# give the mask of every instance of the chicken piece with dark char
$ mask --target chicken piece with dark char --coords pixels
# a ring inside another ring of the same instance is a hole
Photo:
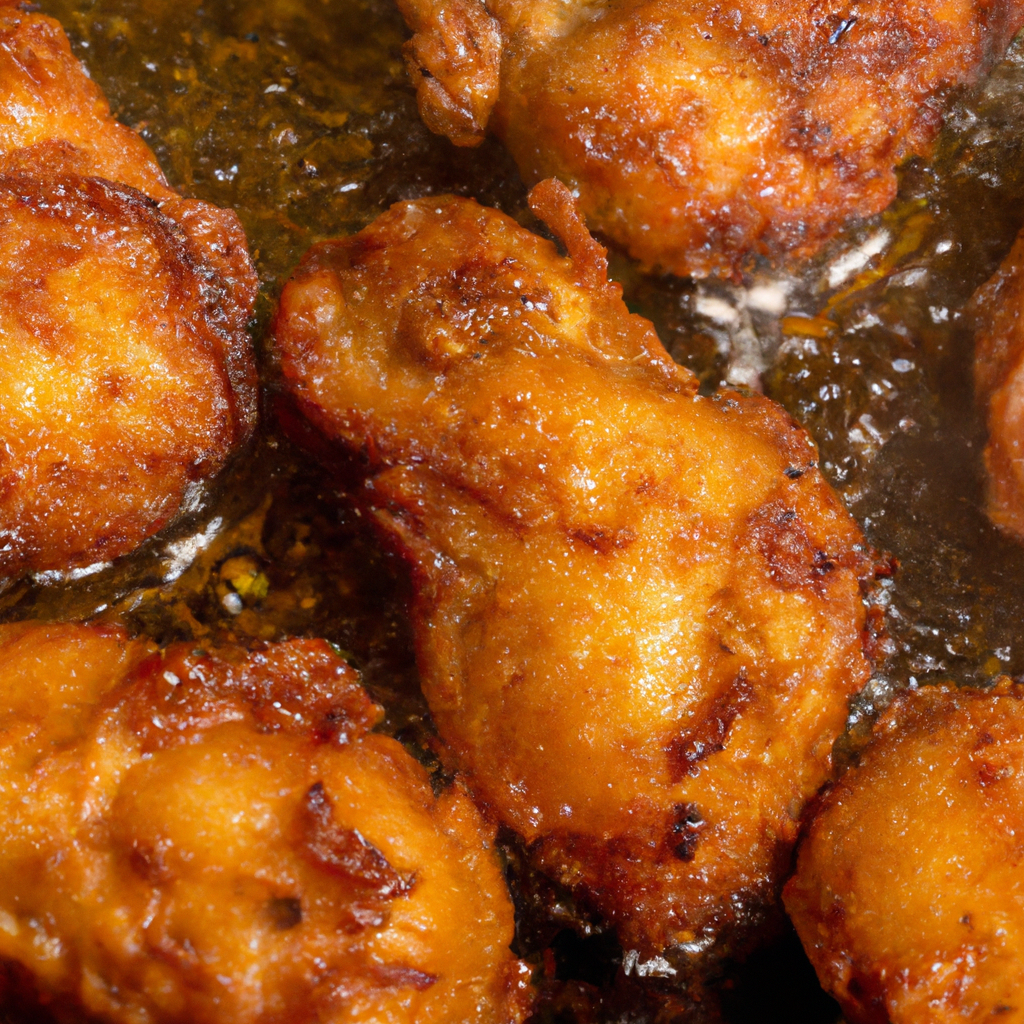
[[[549,180],[530,194],[534,208],[563,241],[571,258],[502,214],[461,198],[439,197],[398,204],[357,236],[314,246],[284,290],[274,330],[284,378],[302,410],[322,433],[353,455],[366,480],[356,496],[413,568],[413,616],[423,688],[451,763],[463,772],[478,801],[525,839],[536,862],[614,924],[625,947],[665,974],[678,968],[649,961],[670,947],[679,961],[742,947],[764,909],[776,903],[804,805],[830,773],[832,743],[844,728],[848,700],[869,678],[863,589],[876,573],[875,557],[819,471],[814,444],[784,410],[764,397],[727,390],[702,398],[694,376],[670,360],[647,321],[629,314],[607,272],[604,250],[591,238],[564,186]]]
[[[435,797],[426,773],[394,739],[370,732],[381,716],[352,671],[323,641],[299,640],[252,647],[175,645],[160,651],[113,626],[20,624],[0,626],[0,817],[0,958],[8,963],[7,981],[30,987],[59,1020],[213,1024],[390,1022],[516,1024],[529,1004],[528,971],[512,954],[513,913],[489,829],[457,785]]]
[[[823,986],[839,1000],[849,1024],[979,1024],[983,1021],[1018,1022],[1024,1020],[1024,876],[1021,845],[1024,823],[1024,689],[1005,680],[988,692],[939,686],[901,693],[881,717],[858,765],[848,771],[823,800],[801,844],[796,872],[785,888],[785,903]]]
[[[111,117],[106,101],[71,52],[63,31],[54,20],[0,0],[0,473],[0,577],[80,568],[123,556],[200,501],[204,488],[251,433],[256,419],[255,367],[248,328],[258,283],[236,214],[178,196],[167,184],[154,157],[140,137]]]
[[[895,167],[913,155],[928,155],[951,89],[975,81],[1000,57],[1024,20],[1021,0],[914,0],[910,2],[830,0],[818,2],[747,0],[726,4],[690,0],[398,0],[413,35],[405,51],[424,121],[459,145],[477,145],[489,127],[505,142],[528,185],[555,175],[577,192],[590,225],[645,264],[685,275],[731,272],[753,251],[777,259],[809,256],[851,219],[880,212],[896,194]]]

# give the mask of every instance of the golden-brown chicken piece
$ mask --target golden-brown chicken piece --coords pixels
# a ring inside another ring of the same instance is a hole
[[[543,866],[615,921],[625,945],[647,956],[674,945],[697,952],[724,938],[778,892],[802,807],[828,775],[832,742],[843,729],[848,699],[868,679],[860,582],[872,570],[858,530],[816,468],[816,451],[805,433],[774,402],[732,392],[700,398],[695,377],[670,361],[647,322],[628,313],[565,189],[549,181],[532,193],[534,206],[566,243],[572,259],[494,210],[452,196],[398,204],[358,236],[314,247],[283,292],[275,329],[285,377],[313,422],[364,459],[369,474],[362,497],[415,568],[415,623],[423,686],[440,733],[480,801],[525,837]]]
[[[425,772],[394,740],[368,732],[380,716],[351,671],[322,641],[295,641],[246,650],[228,647],[203,651],[184,643],[159,652],[113,627],[27,624],[0,627],[0,957],[25,967],[60,1019],[79,1020],[83,1011],[110,1022],[195,1022],[225,1024],[392,1022],[509,1024],[522,1019],[528,1001],[525,969],[508,949],[513,933],[512,907],[486,829],[469,799],[455,787],[436,799]]]
[[[1024,689],[1004,684],[993,693],[930,688],[900,694],[876,725],[872,741],[860,760],[825,798],[801,845],[796,873],[785,888],[785,903],[823,985],[839,999],[850,1024],[943,1024],[989,1021],[1024,1022],[1024,874],[1021,862],[1024,821]]]
[[[1022,236],[992,279],[978,291],[971,303],[979,320],[975,358],[975,380],[978,399],[986,407],[989,436],[984,455],[988,475],[987,512],[996,524],[1024,539],[1024,321],[1024,240]]]
[[[71,52],[66,35],[56,20],[27,11],[17,0],[0,0],[0,172],[20,170],[43,175],[59,173],[98,177],[132,187],[153,199],[193,242],[205,262],[217,269],[224,298],[226,328],[234,329],[250,317],[258,283],[247,249],[245,236],[235,212],[178,196],[168,185],[155,157],[138,135],[112,118],[106,99]]]
[[[875,214],[896,194],[895,167],[911,155],[927,153],[942,119],[942,105],[952,86],[975,80],[1002,52],[1024,19],[1021,0],[824,0],[742,0],[726,5],[694,0],[398,0],[414,35],[406,50],[426,124],[463,146],[478,143],[489,124],[504,141],[529,184],[554,174],[577,192],[590,224],[644,263],[684,275],[728,271],[751,249],[775,256],[810,254],[851,217]]]
[[[255,423],[255,369],[247,326],[258,285],[235,214],[173,194],[143,140],[111,118],[103,97],[71,54],[62,31],[53,20],[0,3],[0,578],[31,571],[61,570],[108,560],[130,551],[194,503],[204,483],[218,471]]]

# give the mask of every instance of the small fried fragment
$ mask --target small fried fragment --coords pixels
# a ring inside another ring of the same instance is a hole
[[[210,1024],[368,1021],[511,1024],[522,1019],[527,1002],[524,969],[507,948],[513,934],[512,908],[483,824],[468,798],[456,787],[435,799],[425,772],[394,740],[368,732],[381,716],[349,668],[322,641],[294,641],[245,650],[228,646],[203,652],[183,643],[159,652],[115,628],[27,623],[0,627],[0,957],[26,971],[57,1019]]]
[[[802,808],[828,775],[832,742],[843,728],[848,698],[868,679],[860,582],[874,571],[859,532],[819,473],[813,443],[782,409],[762,397],[731,392],[700,398],[694,376],[671,361],[646,321],[629,314],[564,186],[548,181],[532,193],[532,202],[566,243],[571,259],[500,213],[448,196],[398,204],[355,237],[314,247],[284,290],[274,329],[285,378],[312,422],[363,460],[367,476],[361,499],[414,569],[414,621],[423,686],[439,731],[478,799],[526,839],[540,864],[615,922],[624,945],[646,959],[674,946],[682,957],[726,946],[778,893]]]
[[[142,140],[111,117],[104,98],[72,56],[61,28],[51,19],[0,3],[0,578],[93,565],[124,555],[198,502],[204,487],[252,431],[256,418],[255,368],[247,324],[254,306],[257,282],[236,215],[174,194]]]
[[[1024,876],[1021,841],[1024,830],[1024,688],[1003,684],[990,693],[934,687],[901,693],[875,726],[873,738],[857,766],[846,773],[821,804],[800,847],[797,871],[785,888],[785,903],[823,986],[839,1000],[849,1024],[961,1024],[996,1020],[1010,1024],[1024,1020]]]
[[[975,357],[975,383],[978,400],[986,408],[989,435],[984,457],[987,474],[987,513],[996,525],[1024,540],[1024,317],[1024,239],[1023,235],[1018,240],[997,273],[973,296],[972,305],[978,318]]]
[[[623,246],[642,263],[682,274],[729,272],[752,250],[775,257],[810,255],[850,219],[881,211],[896,194],[895,168],[910,156],[928,154],[951,88],[975,81],[1000,56],[1024,20],[1021,0],[876,0],[819,2],[746,0],[724,5],[692,0],[460,0],[456,3],[398,0],[413,34],[406,55],[425,122],[460,145],[479,144],[489,124],[508,147],[528,184],[555,175],[576,191],[591,226]]]

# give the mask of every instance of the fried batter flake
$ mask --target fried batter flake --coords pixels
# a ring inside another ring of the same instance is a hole
[[[987,510],[992,522],[1006,530],[1024,539],[1024,325],[1021,314],[1024,309],[1024,238],[1019,238],[994,277],[981,288],[971,301],[978,324],[975,358],[975,383],[979,402],[986,406],[989,435],[984,457],[988,477]]]

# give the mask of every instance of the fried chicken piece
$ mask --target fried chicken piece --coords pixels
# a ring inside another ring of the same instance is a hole
[[[1024,825],[1024,688],[1002,683],[993,693],[932,687],[900,694],[874,727],[873,739],[860,760],[824,799],[801,845],[796,873],[785,888],[785,902],[822,984],[840,1001],[849,1024],[935,1024],[1024,1020],[1024,877],[1021,872],[1021,840]]]
[[[565,241],[571,260],[505,216],[466,200],[446,196],[398,204],[358,236],[314,246],[284,290],[274,328],[284,375],[306,413],[329,437],[363,458],[368,477],[361,497],[414,568],[414,621],[423,686],[440,735],[480,801],[527,840],[540,864],[615,921],[625,945],[647,957],[672,946],[703,952],[776,898],[803,806],[829,773],[831,745],[844,726],[848,698],[868,679],[860,582],[873,571],[860,533],[816,468],[814,444],[780,407],[762,397],[731,392],[701,398],[694,375],[671,362],[647,321],[629,314],[566,189],[551,180],[532,192],[534,206]]]
[[[1024,323],[1020,320],[1024,306],[1024,238],[1022,234],[996,274],[973,296],[972,307],[978,319],[975,359],[975,384],[979,402],[987,408],[989,436],[984,456],[988,477],[987,512],[995,524],[1024,540]]]
[[[105,100],[73,56],[57,22],[0,2],[0,363],[0,577],[85,566],[124,555],[196,503],[203,487],[252,431],[256,417],[255,368],[247,325],[254,307],[257,281],[235,213],[178,197],[166,184],[153,155],[135,134],[112,119]]]
[[[61,1020],[79,1020],[83,1012],[110,1022],[413,1022],[513,1022],[522,1020],[528,999],[525,969],[509,952],[514,915],[487,831],[470,800],[456,787],[435,798],[426,774],[395,740],[369,732],[381,715],[348,667],[321,641],[294,641],[245,650],[228,646],[203,651],[182,643],[160,652],[112,627],[28,624],[0,626],[0,821],[0,957],[28,969],[41,995]]]
[[[25,171],[44,176],[52,172],[98,177],[135,188],[159,204],[162,212],[175,221],[192,241],[204,261],[217,270],[224,294],[223,303],[235,306],[228,318],[234,328],[243,327],[252,312],[258,281],[247,250],[245,234],[235,213],[197,200],[184,199],[169,187],[156,159],[139,135],[112,118],[106,99],[71,52],[66,35],[56,20],[24,10],[17,0],[0,1],[0,172]]]
[[[576,191],[591,225],[644,263],[684,275],[729,272],[752,250],[774,257],[810,255],[849,219],[878,213],[896,194],[895,167],[913,154],[927,154],[941,123],[943,104],[952,86],[973,82],[1000,56],[1024,20],[1021,0],[914,0],[910,2],[829,0],[821,3],[745,0],[727,5],[667,0],[398,0],[414,36],[406,49],[424,121],[459,145],[478,144],[488,124],[504,140],[528,184],[556,175]]]

